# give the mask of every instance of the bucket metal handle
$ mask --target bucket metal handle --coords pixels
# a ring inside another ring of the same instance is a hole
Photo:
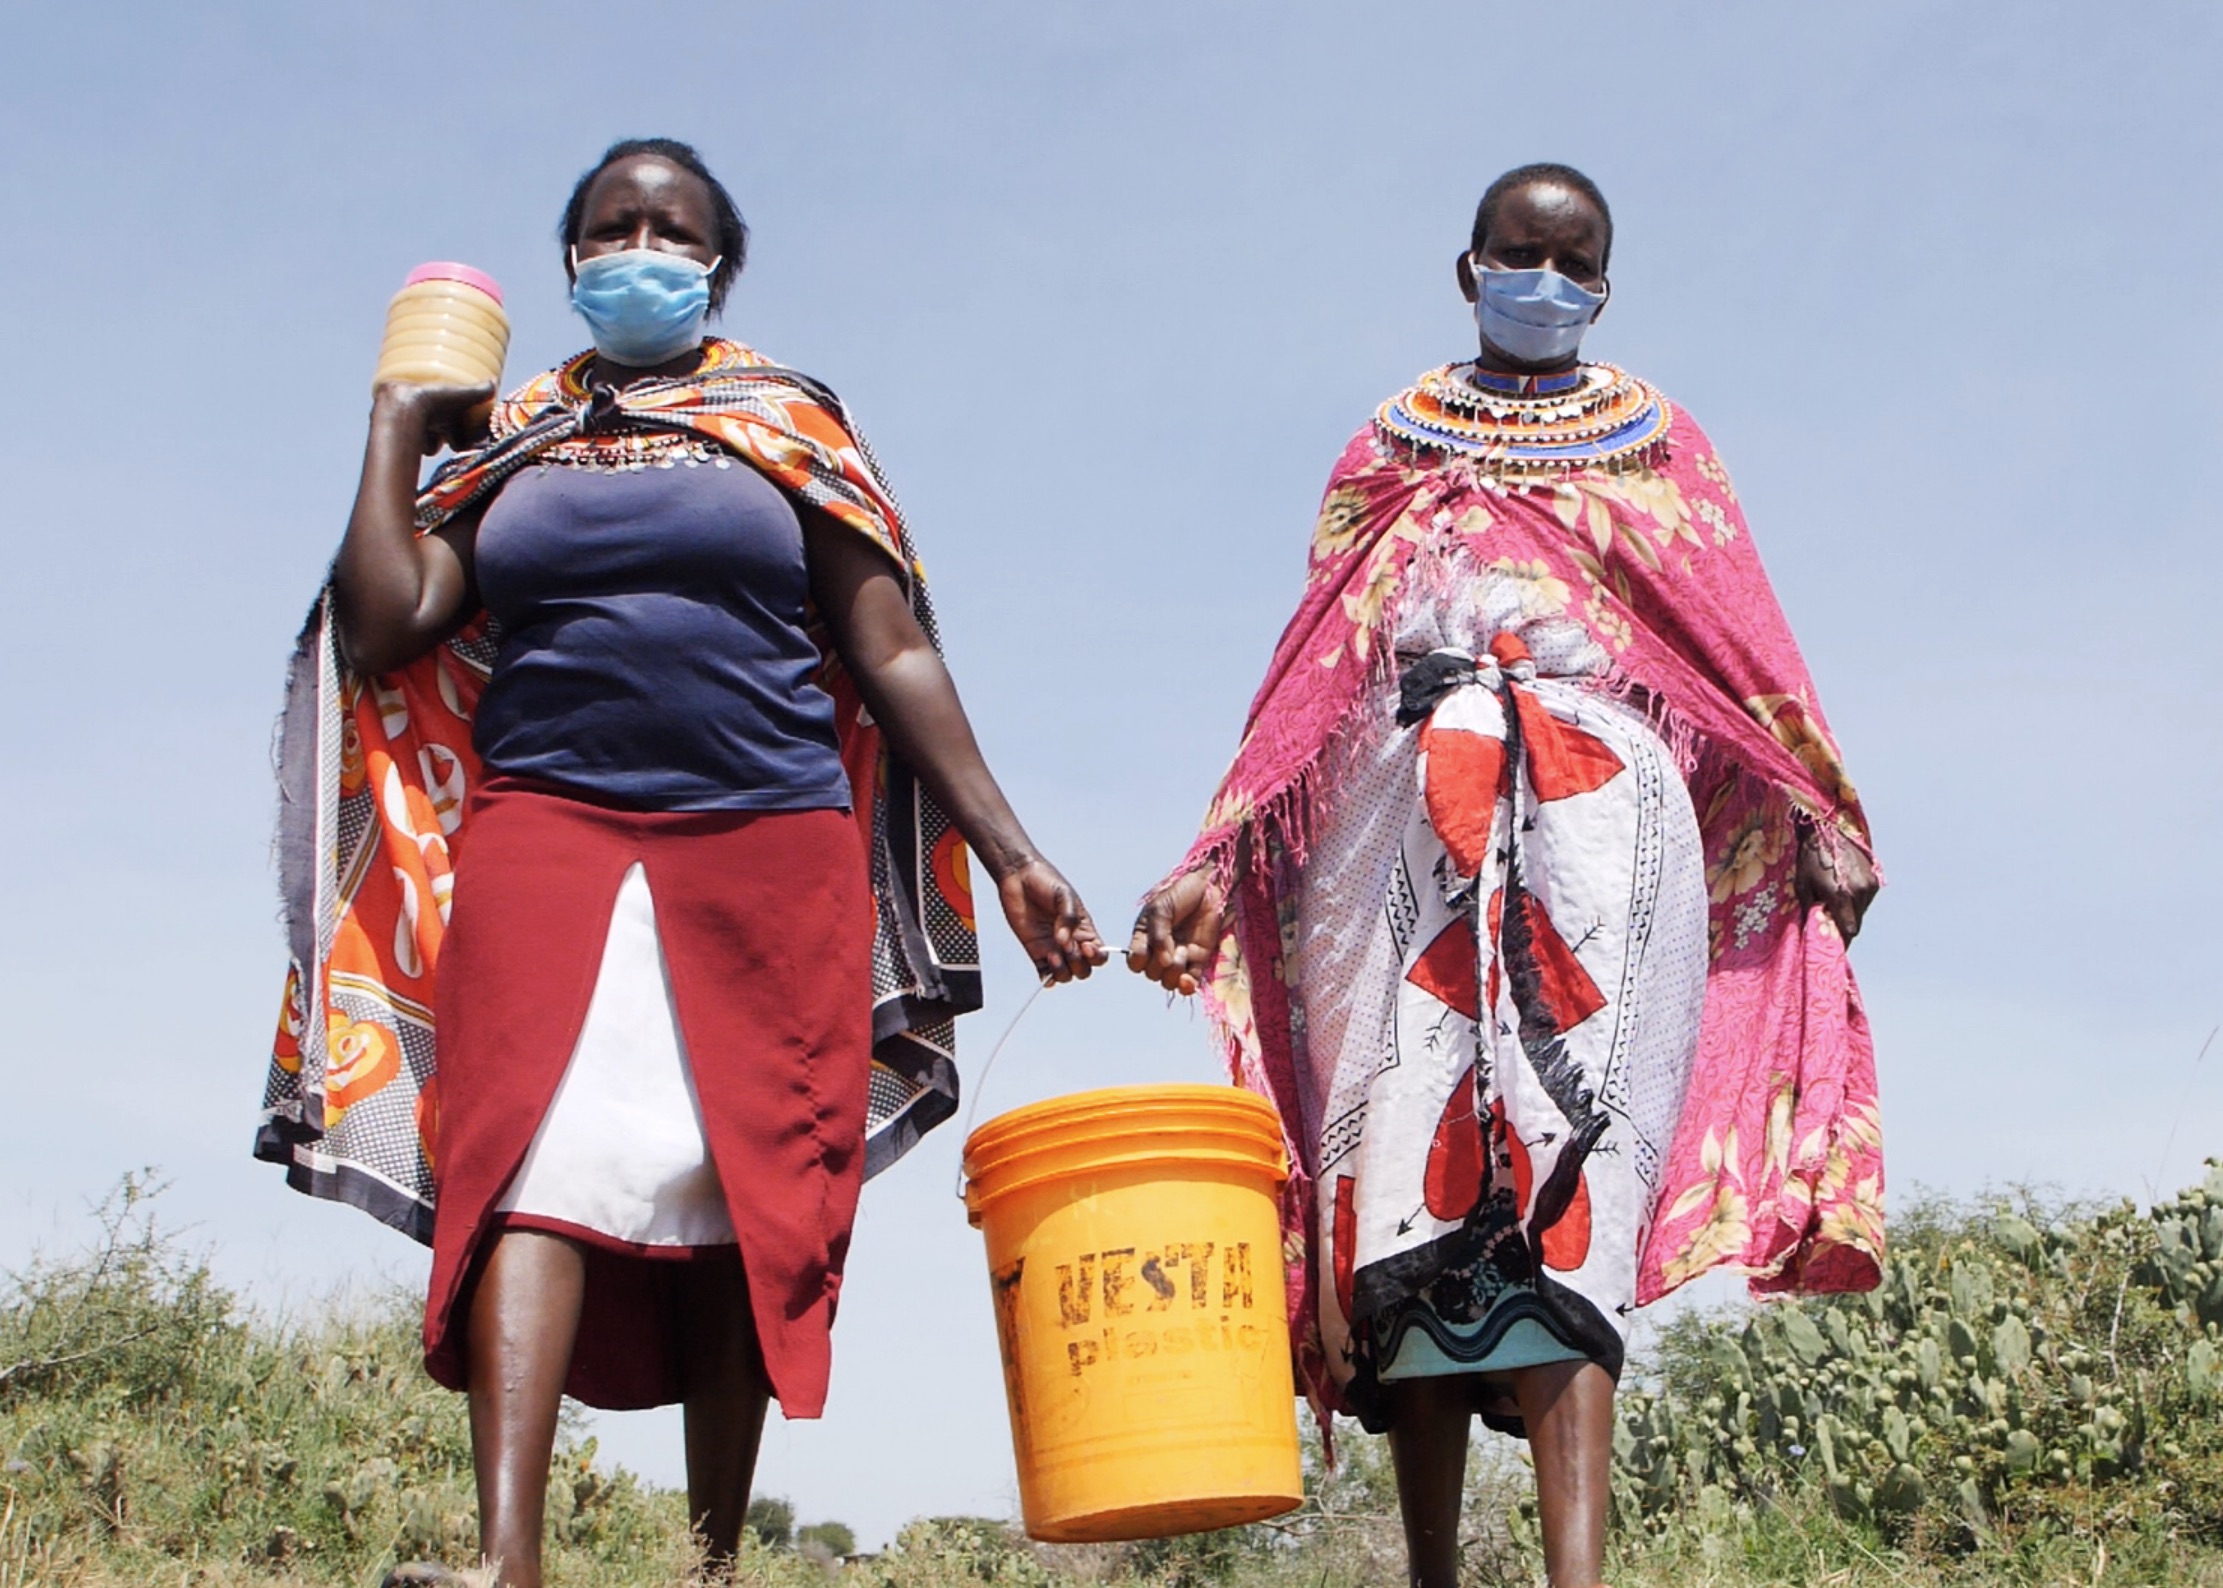
[[[973,1094],[967,1109],[960,1137],[960,1154],[954,1190],[955,1197],[962,1203],[966,1202],[963,1144],[970,1139],[987,1081],[1005,1045],[1041,994],[1051,983],[1046,979],[1037,985],[1012,1018],[996,1041],[974,1084]]]

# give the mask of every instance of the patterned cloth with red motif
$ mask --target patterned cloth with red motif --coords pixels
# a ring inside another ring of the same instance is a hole
[[[1293,1036],[1323,1097],[1314,1252],[1333,1282],[1320,1287],[1316,1323],[1329,1370],[1345,1401],[1376,1430],[1388,1424],[1384,1382],[1588,1358],[1619,1374],[1640,1249],[1687,1081],[1705,994],[1707,907],[1696,816],[1669,748],[1632,706],[1590,688],[1604,655],[1577,623],[1525,615],[1535,602],[1527,580],[1474,567],[1454,549],[1454,566],[1407,582],[1396,631],[1401,672],[1392,703],[1346,747],[1335,800],[1295,881],[1295,929],[1285,959]],[[1494,1427],[1522,1431],[1508,1396],[1482,1413]]]

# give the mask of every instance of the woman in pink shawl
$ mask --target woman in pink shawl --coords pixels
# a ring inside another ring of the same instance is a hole
[[[1716,1266],[1746,1272],[1755,1291],[1862,1289],[1876,1282],[1882,1250],[1882,1169],[1872,1046],[1845,952],[1878,885],[1865,820],[1715,451],[1697,424],[1641,379],[1577,355],[1609,292],[1610,214],[1594,183],[1566,166],[1534,165],[1504,175],[1484,195],[1456,276],[1480,327],[1480,357],[1432,371],[1381,407],[1337,462],[1311,542],[1307,588],[1252,706],[1243,741],[1188,859],[1144,904],[1128,962],[1172,990],[1203,993],[1237,1078],[1280,1108],[1293,1166],[1285,1217],[1289,1296],[1300,1378],[1321,1417],[1344,1410],[1391,1439],[1414,1584],[1452,1588],[1470,1417],[1529,1438],[1535,1459],[1547,1568],[1553,1588],[1592,1588],[1601,1571],[1616,1385],[1632,1310]]]

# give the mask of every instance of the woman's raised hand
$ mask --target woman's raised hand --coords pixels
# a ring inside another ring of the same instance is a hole
[[[1201,869],[1184,874],[1151,893],[1138,916],[1127,953],[1128,968],[1170,990],[1189,996],[1197,991],[1202,975],[1220,948],[1226,899],[1212,885],[1209,873]]]
[[[1045,985],[1084,978],[1110,957],[1081,898],[1054,866],[1036,856],[998,879],[998,893],[1008,921]]]
[[[410,433],[425,456],[436,452],[445,446],[460,452],[485,440],[496,387],[491,383],[475,385],[422,385],[391,381],[379,384],[374,393],[373,424],[393,424]]]

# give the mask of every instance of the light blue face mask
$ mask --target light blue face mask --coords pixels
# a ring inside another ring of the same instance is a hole
[[[612,362],[632,368],[650,368],[690,352],[700,344],[709,307],[710,278],[714,269],[684,256],[655,249],[630,249],[581,259],[574,250],[573,305],[589,325],[597,352]]]
[[[1503,270],[1476,266],[1474,273],[1478,289],[1474,308],[1481,333],[1491,346],[1523,363],[1548,364],[1567,358],[1577,352],[1584,334],[1606,301],[1605,293],[1593,293],[1551,269]]]

